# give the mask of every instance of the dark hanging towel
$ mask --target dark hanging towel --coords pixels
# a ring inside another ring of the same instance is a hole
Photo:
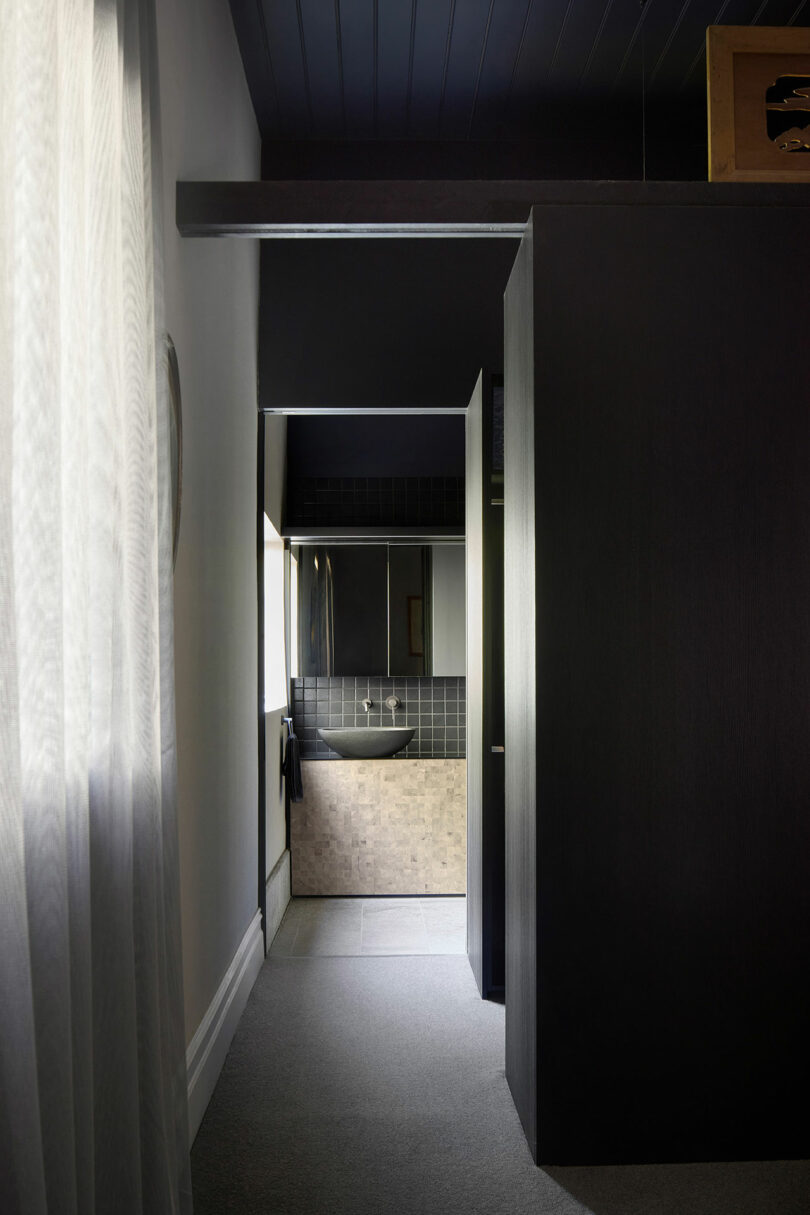
[[[286,779],[291,802],[302,802],[304,794],[303,790],[300,747],[300,743],[294,732],[290,730],[287,740],[282,771]]]

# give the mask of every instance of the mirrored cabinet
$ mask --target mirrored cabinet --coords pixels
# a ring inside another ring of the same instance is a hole
[[[464,675],[466,658],[465,619],[465,551],[463,543],[416,544],[372,543],[293,544],[292,549],[297,585],[298,673],[303,676],[439,676]]]

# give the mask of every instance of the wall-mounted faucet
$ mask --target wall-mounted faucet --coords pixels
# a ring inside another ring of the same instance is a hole
[[[393,712],[401,707],[401,702],[399,698],[393,695],[391,695],[385,699],[385,704],[388,709]]]
[[[364,698],[361,703],[365,712],[368,713],[373,705],[373,701],[368,698]]]

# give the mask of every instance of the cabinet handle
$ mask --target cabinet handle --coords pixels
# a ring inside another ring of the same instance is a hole
[[[502,745],[497,745],[495,746],[491,746],[491,753],[504,753],[506,748]]]

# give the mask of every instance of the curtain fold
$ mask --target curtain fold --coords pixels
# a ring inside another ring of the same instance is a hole
[[[169,405],[162,348],[156,44],[152,0],[5,0],[0,7],[0,763],[0,1206],[5,1213],[150,1214],[191,1211],[181,984],[173,685]]]

